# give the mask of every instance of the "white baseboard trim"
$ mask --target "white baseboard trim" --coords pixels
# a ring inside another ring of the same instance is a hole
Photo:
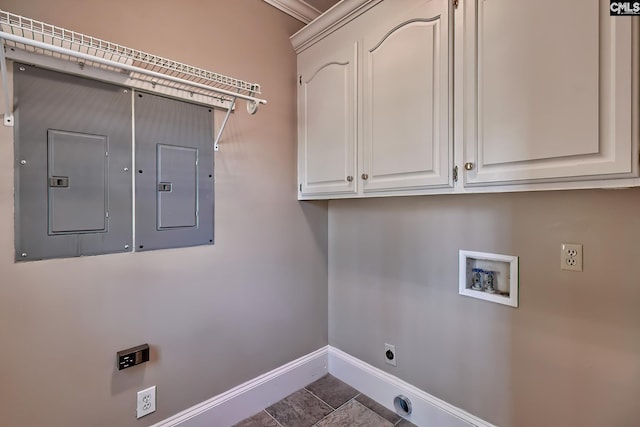
[[[151,426],[154,427],[228,427],[245,419],[329,373],[360,391],[394,412],[393,399],[398,395],[404,395],[411,400],[413,412],[407,419],[418,426],[455,427],[496,427],[496,426],[443,401],[398,378],[360,360],[334,347],[326,346],[309,354],[260,376]]]
[[[362,361],[334,347],[329,346],[329,371],[332,375],[362,392],[389,409],[395,412],[393,401],[397,395],[403,395],[409,398],[412,404],[412,414],[406,417],[410,421],[418,426],[457,427],[467,427],[471,426],[486,427],[496,427],[496,426],[439,399],[396,377]]]
[[[151,427],[228,427],[255,414],[292,393],[304,387],[328,373],[328,346],[327,346],[271,371],[177,414],[154,425]]]

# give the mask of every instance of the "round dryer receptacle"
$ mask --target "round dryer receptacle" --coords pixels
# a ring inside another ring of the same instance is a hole
[[[396,411],[399,415],[404,416],[410,415],[412,411],[412,407],[410,399],[407,396],[399,395],[394,398],[394,406]]]

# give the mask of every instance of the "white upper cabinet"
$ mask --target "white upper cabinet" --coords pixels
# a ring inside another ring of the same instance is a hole
[[[298,57],[298,126],[299,194],[304,196],[330,194],[353,194],[356,190],[356,133],[355,129],[356,117],[356,87],[355,77],[357,44],[348,43],[324,43],[314,45]]]
[[[450,75],[450,18],[448,2],[439,0],[354,0],[342,2],[293,37],[292,41],[298,53],[299,88],[298,93],[298,120],[299,198],[361,197],[370,195],[416,194],[435,188],[448,188],[452,186],[453,152],[450,105],[451,80]]]
[[[449,40],[448,4],[443,1],[406,1],[401,4],[389,1],[379,5],[363,18],[367,29],[363,36],[362,86],[363,100],[363,133],[361,178],[364,193],[392,190],[401,190],[448,186],[452,185],[451,172],[453,165],[449,127]]]
[[[632,21],[631,17],[609,17],[609,2],[597,0],[535,0],[467,0],[460,3],[457,47],[461,79],[456,81],[456,88],[461,89],[460,106],[456,114],[457,143],[464,152],[465,186],[630,177],[637,176],[637,146],[632,137],[632,62],[633,52]]]
[[[592,0],[343,0],[290,38],[298,55],[298,69],[302,78],[298,96],[299,160],[299,195],[301,199],[588,188],[640,186],[638,149],[640,17],[610,17],[609,1]]]

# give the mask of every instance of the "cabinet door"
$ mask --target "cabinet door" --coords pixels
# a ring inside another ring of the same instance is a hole
[[[449,20],[447,1],[429,0],[406,2],[383,2],[371,11],[371,22],[363,38],[363,152],[361,176],[364,193],[389,190],[412,190],[427,188],[452,186],[452,146],[450,137]]]
[[[461,5],[464,25],[459,30],[462,44],[456,50],[462,56],[462,95],[459,99],[463,114],[459,136],[463,139],[465,158],[465,185],[538,182],[633,176],[637,171],[637,148],[632,141],[632,19],[628,17],[609,17],[608,2],[593,0],[535,0],[468,0]]]
[[[299,55],[298,60],[299,79],[298,94],[298,131],[299,197],[318,195],[345,194],[353,194],[357,190],[355,177],[356,165],[356,135],[355,131],[356,115],[356,89],[355,76],[357,52],[357,45],[348,43],[337,45],[330,40],[323,40]]]

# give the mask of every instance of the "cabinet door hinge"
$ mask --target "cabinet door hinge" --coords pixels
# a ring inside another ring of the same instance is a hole
[[[302,189],[302,184],[299,184],[299,190],[301,193]]]
[[[455,8],[457,9],[459,5],[459,0],[452,0],[452,3],[454,7]]]
[[[453,181],[456,182],[458,181],[458,166],[455,166],[453,169]]]
[[[302,85],[302,77],[300,74],[299,79],[299,85]]]

